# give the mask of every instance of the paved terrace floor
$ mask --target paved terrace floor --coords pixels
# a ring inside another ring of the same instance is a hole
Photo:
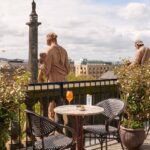
[[[116,141],[112,141],[108,143],[108,150],[122,150],[120,143],[117,143]],[[144,143],[141,147],[140,150],[150,150],[150,132]],[[87,148],[85,149],[88,150],[100,150],[100,147],[97,145],[95,145],[95,146]],[[105,148],[103,149],[105,150]]]
[[[116,141],[112,141],[108,143],[108,150],[122,150],[120,143],[117,143]],[[150,132],[149,134],[143,145],[141,146],[140,150],[150,150]],[[99,145],[97,145],[93,146],[85,149],[88,150],[100,150],[100,149]],[[31,147],[27,149],[28,150],[33,150]],[[23,149],[20,150],[26,150],[26,149],[27,148],[23,148]],[[104,149],[105,150],[105,146]]]

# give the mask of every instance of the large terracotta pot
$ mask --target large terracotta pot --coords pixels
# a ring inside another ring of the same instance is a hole
[[[143,128],[139,129],[131,129],[125,128],[121,126],[120,129],[120,137],[123,144],[128,150],[138,150],[143,143],[146,137],[145,132]]]

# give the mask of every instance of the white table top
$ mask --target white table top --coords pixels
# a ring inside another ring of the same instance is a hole
[[[79,107],[76,107],[80,105],[62,105],[64,106],[59,106],[54,109],[54,112],[60,114],[70,115],[77,116],[84,116],[95,115],[103,112],[104,110],[102,107],[96,106],[83,105],[85,109],[84,111],[81,111]]]

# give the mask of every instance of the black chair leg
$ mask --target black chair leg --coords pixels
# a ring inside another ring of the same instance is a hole
[[[106,138],[106,150],[108,150],[108,148],[107,137]]]
[[[122,149],[123,150],[124,150],[124,149],[120,136],[119,132],[118,135],[117,141],[120,142]]]
[[[73,145],[72,143],[71,150],[76,150],[76,143],[74,143]]]
[[[124,148],[121,140],[120,142],[122,149],[123,150],[124,150]]]
[[[102,139],[99,139],[100,147],[101,145],[101,150],[103,150],[103,143]]]

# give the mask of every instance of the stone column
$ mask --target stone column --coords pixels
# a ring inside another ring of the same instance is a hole
[[[38,26],[42,23],[38,22],[38,16],[36,12],[36,4],[33,0],[32,5],[32,11],[30,15],[30,21],[27,23],[26,23],[29,27],[29,53],[28,64],[29,70],[31,73],[31,83],[35,83],[37,82],[38,72]]]

